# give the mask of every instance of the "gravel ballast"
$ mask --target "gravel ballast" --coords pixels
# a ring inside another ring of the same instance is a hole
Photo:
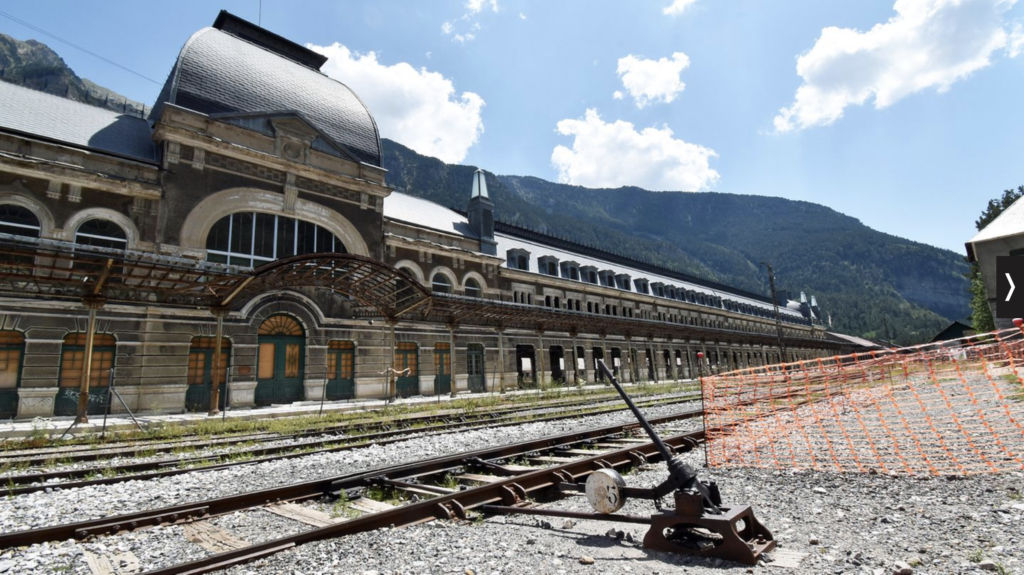
[[[200,471],[146,481],[130,480],[115,484],[43,491],[0,500],[0,533],[131,513],[275,487],[320,478],[330,477],[424,459],[598,427],[610,426],[632,421],[634,417],[626,411],[607,414],[550,422],[541,422],[417,438],[389,445],[375,445],[343,452],[315,454],[304,457],[245,465],[210,471]],[[693,403],[646,409],[645,413],[653,418],[695,409],[699,404]]]

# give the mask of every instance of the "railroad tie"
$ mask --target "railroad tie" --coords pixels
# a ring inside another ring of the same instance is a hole
[[[344,521],[344,518],[335,518],[326,513],[294,503],[283,503],[276,505],[272,505],[265,508],[268,511],[275,514],[301,523],[315,527],[324,527]]]
[[[568,449],[564,450],[560,450],[558,454],[575,455],[587,457],[591,457],[602,454],[607,452],[607,450],[595,450],[573,449]]]
[[[530,457],[529,460],[531,462],[537,462],[540,464],[561,464],[568,463],[576,461],[576,459],[563,457],[545,456],[539,456],[535,457]]]
[[[465,482],[471,482],[487,484],[500,482],[506,479],[501,477],[469,473],[465,473],[454,477],[456,479]]]
[[[219,553],[242,549],[250,546],[249,543],[214,525],[207,521],[200,521],[183,525],[184,534],[189,541],[198,545],[211,552]]]
[[[83,556],[86,563],[93,575],[125,575],[137,573],[141,568],[140,560],[130,551],[108,557],[107,556],[97,555],[88,551],[83,551]]]
[[[394,508],[396,506],[374,500],[367,497],[361,497],[352,501],[348,505],[350,507],[366,513],[375,513],[389,510]]]

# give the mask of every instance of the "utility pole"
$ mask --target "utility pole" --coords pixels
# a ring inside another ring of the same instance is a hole
[[[759,264],[767,268],[770,288],[774,310],[778,341],[782,363],[788,362],[786,350],[783,339],[783,331],[779,306],[775,283],[774,273],[771,264],[763,261]]]

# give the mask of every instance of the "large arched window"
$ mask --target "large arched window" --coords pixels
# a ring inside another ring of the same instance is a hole
[[[248,212],[232,214],[221,219],[210,229],[206,245],[209,261],[249,267],[256,267],[275,260],[296,255],[315,253],[347,253],[344,244],[328,230],[316,224],[279,215]]]
[[[448,278],[444,274],[439,272],[434,275],[432,279],[432,288],[434,292],[441,293],[452,293],[452,285]]]
[[[94,218],[86,221],[81,224],[76,232],[75,239],[76,244],[124,250],[128,247],[127,233],[116,223],[103,219]]]
[[[39,220],[31,211],[21,206],[10,204],[0,205],[0,232],[20,236],[39,237],[41,229]]]
[[[478,298],[482,297],[482,291],[480,286],[478,282],[474,279],[471,278],[466,280],[464,290],[466,296]]]

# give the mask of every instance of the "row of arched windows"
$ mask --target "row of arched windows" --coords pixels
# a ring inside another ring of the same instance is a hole
[[[105,219],[93,218],[82,222],[76,230],[74,240],[75,244],[125,250],[128,246],[128,239],[126,231],[116,223]],[[41,234],[41,227],[38,217],[30,210],[22,206],[11,204],[2,204],[0,208],[0,232],[27,237],[38,238]]]
[[[279,215],[250,212],[238,212],[222,218],[211,228],[206,241],[209,261],[249,267],[255,267],[282,258],[311,253],[347,253],[346,245],[330,231],[316,224]],[[75,244],[123,250],[130,248],[127,231],[116,222],[102,218],[90,218],[78,225],[74,238]],[[0,232],[19,236],[39,238],[42,230],[38,216],[24,206],[13,204],[0,204]]]

